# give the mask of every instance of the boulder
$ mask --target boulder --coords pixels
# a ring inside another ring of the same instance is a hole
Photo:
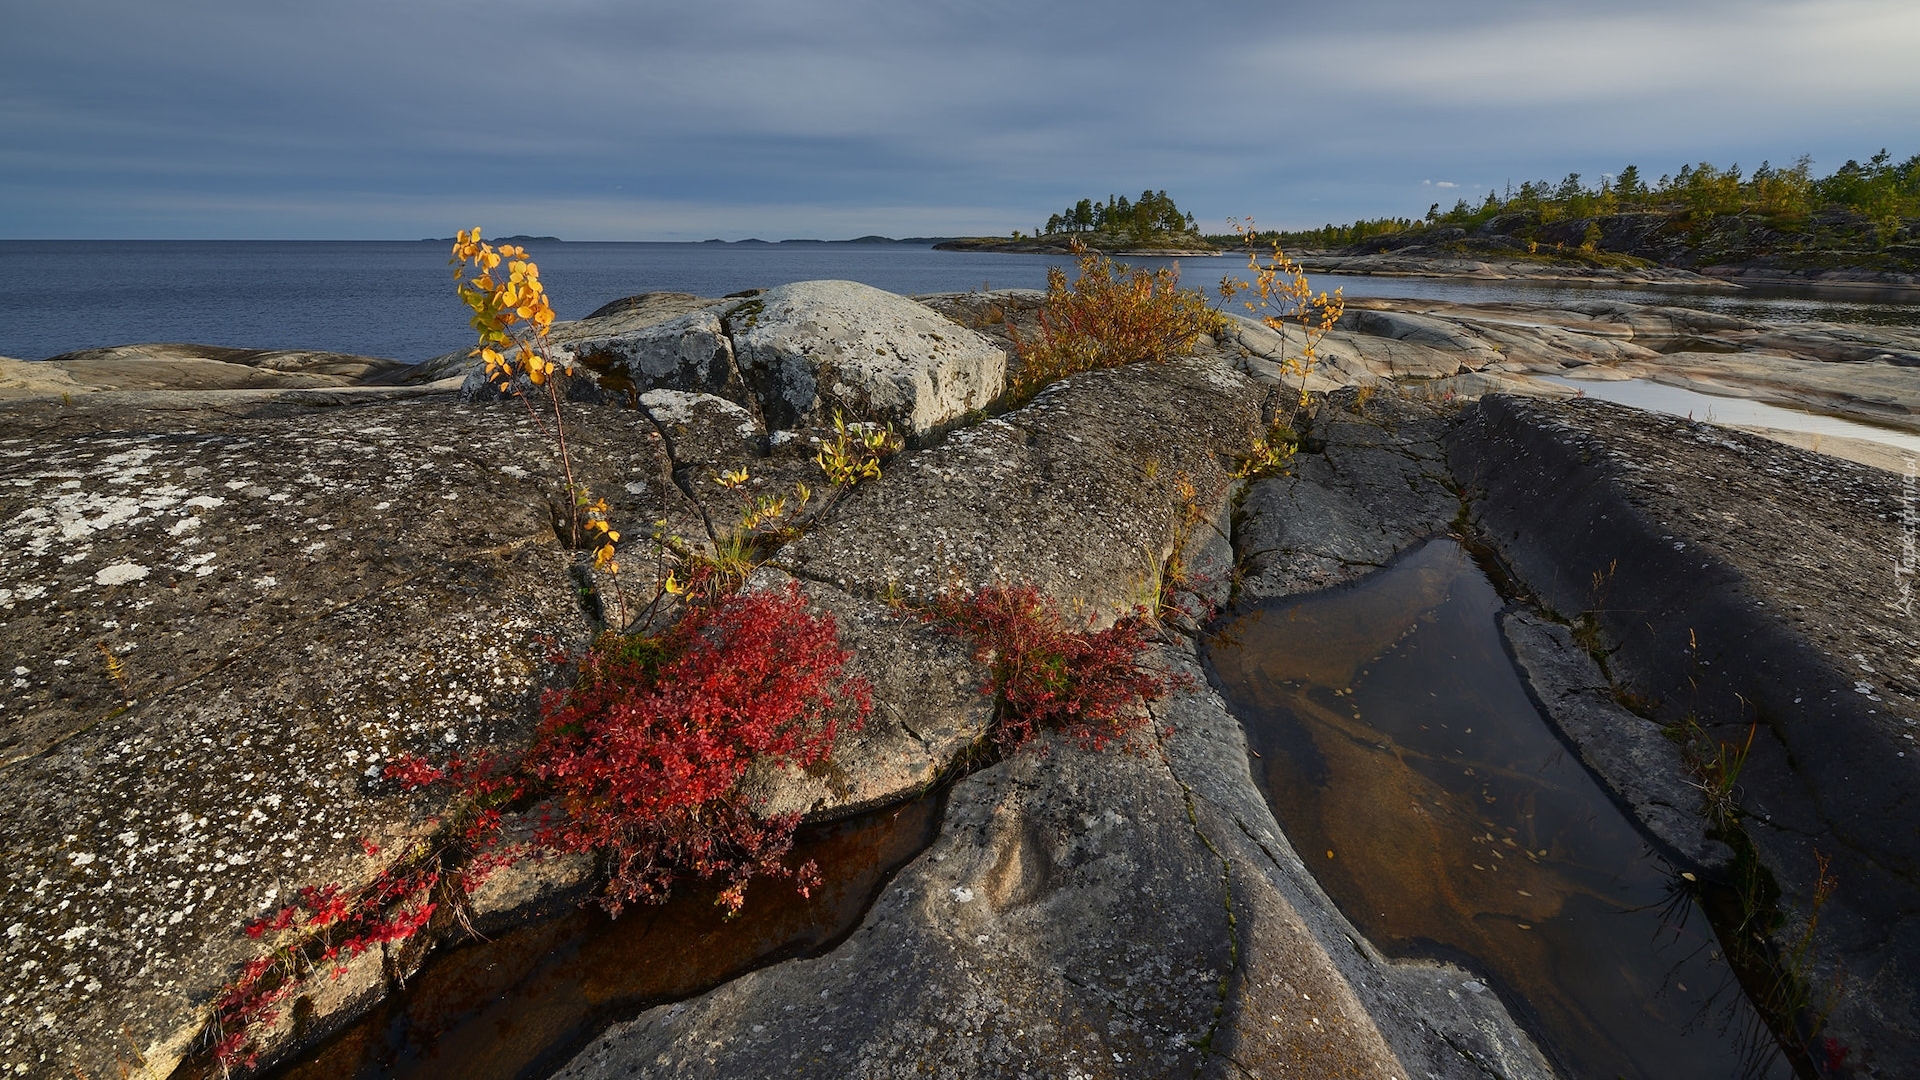
[[[744,402],[746,392],[734,364],[733,349],[720,320],[712,310],[701,309],[646,326],[611,335],[574,338],[554,347],[554,358],[563,364],[579,363],[594,373],[603,389],[630,394],[659,390],[709,394]]]
[[[781,286],[725,309],[722,316],[731,335],[739,368],[771,428],[792,428],[826,421],[838,409],[852,419],[888,423],[915,438],[929,435],[994,402],[1005,388],[1006,353],[986,339],[910,300],[851,281],[813,281]]]

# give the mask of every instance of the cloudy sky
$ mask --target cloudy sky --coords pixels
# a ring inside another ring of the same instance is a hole
[[[520,232],[609,240],[996,233],[1033,226],[1079,197],[1163,189],[1208,225],[1251,214],[1264,225],[1300,226],[1424,210],[1523,180],[1613,172],[1631,161],[1652,177],[1699,159],[1747,167],[1812,155],[1817,173],[1887,146],[1900,159],[1920,151],[1920,7],[1914,0],[1584,0],[1393,0],[1308,4],[1284,0],[1218,0],[1190,5],[1119,0],[541,0],[162,0],[12,0],[0,40],[0,238],[421,238],[484,222],[490,235]]]

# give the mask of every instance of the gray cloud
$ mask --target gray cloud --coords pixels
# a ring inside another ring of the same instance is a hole
[[[1209,222],[1244,213],[1280,225],[1424,211],[1442,176],[1464,195],[1528,178],[1615,171],[1631,160],[1653,175],[1701,158],[1750,166],[1811,152],[1823,168],[1887,145],[1903,155],[1920,148],[1920,10],[1907,1],[1586,4],[1378,2],[1328,6],[1227,1],[1189,12],[1131,0],[1050,4],[747,0],[722,6],[557,0],[536,7],[493,1],[268,5],[240,0],[71,0],[17,8],[0,47],[0,236],[420,236],[480,221],[492,229],[615,239],[997,231],[1030,226],[1077,197],[1164,188]]]

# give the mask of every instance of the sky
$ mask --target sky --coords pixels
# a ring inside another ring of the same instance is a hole
[[[1250,215],[1263,227],[1293,228],[1424,211],[1523,181],[1611,173],[1632,162],[1651,178],[1698,160],[1750,168],[1811,155],[1817,175],[1886,147],[1900,160],[1920,151],[1920,10],[1915,0],[1416,0],[1140,2],[1136,0],[540,0],[0,0],[0,239],[422,239],[482,223],[489,236],[524,233],[584,241],[1003,234],[1035,226],[1080,198],[1164,190],[1210,232]]]

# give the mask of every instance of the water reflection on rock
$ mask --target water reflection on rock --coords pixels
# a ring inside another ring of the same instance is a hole
[[[1711,927],[1674,875],[1538,715],[1506,653],[1495,618],[1503,603],[1480,568],[1451,540],[1435,540],[1353,588],[1271,603],[1226,623],[1209,652],[1211,669],[1261,757],[1253,764],[1281,823],[1347,917],[1392,955],[1451,958],[1487,974],[1569,1075],[1647,1077],[1790,1076],[1722,958]]]

